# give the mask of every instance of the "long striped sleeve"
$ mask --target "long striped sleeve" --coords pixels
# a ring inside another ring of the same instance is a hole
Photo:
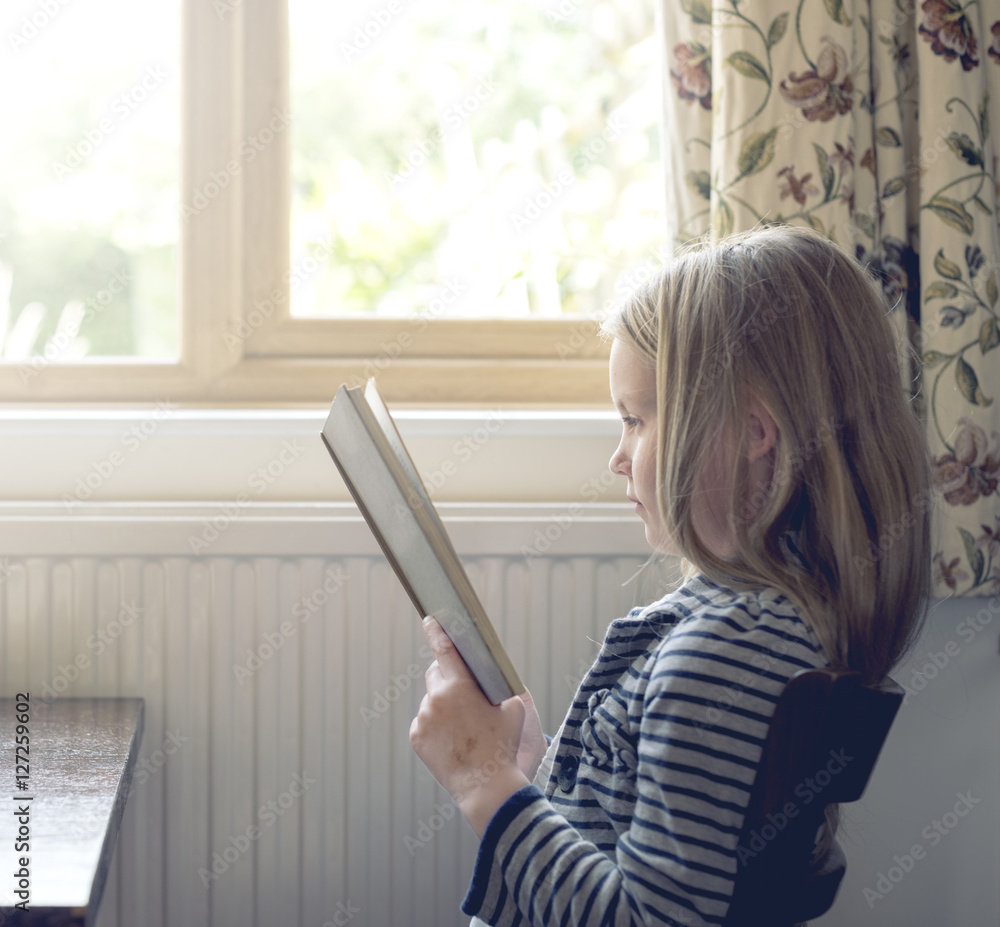
[[[493,817],[482,837],[471,884],[461,909],[477,922],[495,925],[719,925],[726,916],[738,866],[737,843],[775,703],[789,677],[798,670],[827,664],[816,639],[789,601],[773,589],[737,593],[699,576],[655,604],[611,623],[598,658],[582,682],[533,784],[512,795]]]

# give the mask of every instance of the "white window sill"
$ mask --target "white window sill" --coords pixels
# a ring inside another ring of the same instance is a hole
[[[0,409],[0,499],[84,502],[227,500],[246,492],[255,502],[339,501],[350,498],[318,435],[326,416],[326,410],[252,410],[176,409],[163,406],[140,409],[79,410],[71,409]],[[434,500],[470,502],[615,502],[624,500],[625,481],[608,473],[607,464],[620,436],[620,418],[612,411],[442,410],[406,409],[393,415]]]

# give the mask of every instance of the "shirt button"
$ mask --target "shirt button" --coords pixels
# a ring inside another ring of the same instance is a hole
[[[573,789],[579,764],[579,758],[574,755],[569,755],[563,758],[558,776],[558,781],[560,789],[565,792],[569,792]]]

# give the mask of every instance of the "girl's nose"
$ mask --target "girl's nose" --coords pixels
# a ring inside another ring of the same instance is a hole
[[[609,461],[609,468],[613,474],[619,475],[628,476],[628,471],[626,466],[627,460],[626,455],[621,444],[620,444]]]

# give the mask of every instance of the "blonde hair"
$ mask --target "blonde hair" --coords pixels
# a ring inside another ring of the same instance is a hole
[[[930,465],[920,420],[903,387],[895,337],[880,284],[836,246],[808,229],[779,226],[743,233],[678,258],[640,289],[604,323],[604,331],[655,365],[658,402],[657,501],[661,524],[690,567],[734,588],[773,587],[789,596],[816,634],[832,666],[860,671],[866,683],[882,680],[917,636],[930,588]],[[692,525],[692,499],[720,432],[729,439],[727,464],[734,476],[729,510],[736,555],[724,560],[705,545]],[[749,400],[756,396],[778,424],[773,473],[768,486],[750,487],[745,423]]]

